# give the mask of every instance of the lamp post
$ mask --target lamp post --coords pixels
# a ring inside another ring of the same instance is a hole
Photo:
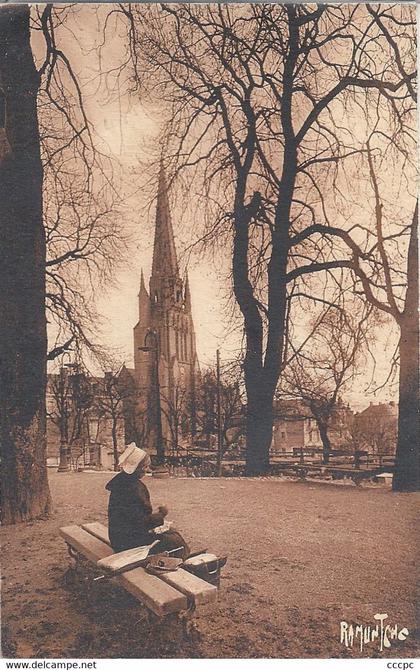
[[[157,332],[154,330],[148,330],[145,336],[144,345],[137,348],[141,351],[154,353],[154,383],[156,394],[156,419],[157,437],[156,446],[157,464],[163,464],[165,456],[163,441],[161,409],[160,389],[159,376],[159,342]],[[148,340],[153,340],[153,345],[147,344]]]
[[[220,364],[220,351],[221,350],[217,349],[216,356],[216,367],[217,389],[217,476],[221,477],[222,455],[223,441],[221,419],[221,387]]]
[[[59,389],[60,415],[60,437],[59,460],[58,472],[67,472],[70,468],[68,456],[68,446],[67,442],[68,424],[68,418],[67,414],[68,410],[67,399],[67,394],[68,390],[67,385],[67,378],[66,371],[63,365],[60,367],[59,380]]]

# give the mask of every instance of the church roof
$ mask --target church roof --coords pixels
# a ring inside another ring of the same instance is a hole
[[[124,370],[128,373],[133,376],[135,376],[135,368],[126,367],[124,363],[122,370],[120,371]]]
[[[159,177],[156,214],[156,220],[154,244],[152,268],[152,276],[166,276],[179,277],[179,271],[176,253],[168,196],[168,188],[163,164],[161,163]]]

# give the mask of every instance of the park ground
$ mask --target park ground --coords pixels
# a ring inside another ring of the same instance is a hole
[[[146,479],[154,504],[167,503],[171,519],[194,548],[208,547],[213,553],[228,554],[218,603],[201,607],[187,626],[174,621],[159,626],[136,600],[109,582],[97,582],[90,590],[80,584],[67,587],[62,578],[70,562],[65,545],[58,535],[59,526],[98,520],[106,523],[107,492],[103,489],[112,473],[49,473],[54,509],[51,519],[2,528],[3,575],[2,580],[2,656],[24,658],[213,658],[398,657],[411,658],[419,655],[415,616],[416,512],[419,500],[417,494],[393,494],[389,488],[292,481],[280,478],[256,479]],[[409,628],[409,636],[380,653],[378,641],[366,645],[361,653],[359,646],[346,649],[339,640],[340,621],[372,625],[375,613],[388,613],[390,623]]]

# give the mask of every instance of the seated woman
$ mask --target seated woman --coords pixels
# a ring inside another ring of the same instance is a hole
[[[141,480],[150,469],[151,461],[147,452],[138,448],[133,441],[126,448],[119,460],[119,464],[122,470],[105,485],[110,494],[108,509],[108,526],[110,543],[114,551],[118,552],[137,547],[151,544],[156,538],[160,542],[153,548],[151,553],[158,553],[182,547],[181,551],[171,554],[185,559],[188,555],[189,549],[179,532],[172,530],[159,534],[154,533],[153,529],[162,525],[168,512],[166,506],[160,506],[157,511],[153,512],[148,489]]]

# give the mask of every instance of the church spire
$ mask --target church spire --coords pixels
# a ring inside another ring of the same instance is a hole
[[[160,166],[157,200],[155,233],[152,268],[152,277],[179,277],[179,271],[174,240],[173,230],[170,212],[168,196],[168,189],[162,160]]]
[[[143,269],[141,269],[140,287],[138,296],[139,298],[143,296],[144,294],[148,297],[147,298],[149,297],[147,291],[145,284],[144,277]]]
[[[150,299],[148,294],[146,288],[144,280],[143,270],[141,270],[140,288],[138,296],[139,300],[139,318],[143,326],[148,327],[150,319]]]

